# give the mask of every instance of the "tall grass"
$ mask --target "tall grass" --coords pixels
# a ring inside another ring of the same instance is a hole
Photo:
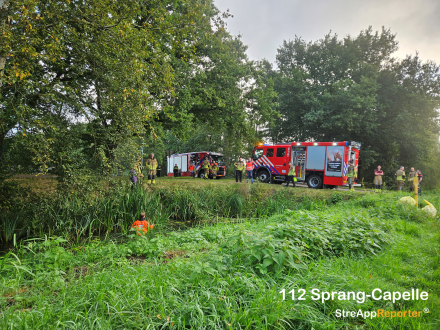
[[[10,241],[13,234],[22,234],[22,238],[41,237],[49,233],[77,239],[94,235],[104,235],[110,233],[126,233],[134,221],[142,211],[146,212],[148,219],[157,225],[159,229],[177,225],[182,226],[194,225],[200,221],[204,221],[220,217],[247,218],[264,218],[276,213],[281,213],[287,209],[301,209],[314,210],[333,204],[326,194],[308,193],[299,193],[293,190],[273,190],[267,185],[254,185],[250,190],[244,186],[233,186],[205,187],[198,189],[177,186],[129,189],[117,190],[112,194],[88,200],[76,194],[51,198],[44,197],[27,202],[25,207],[21,205],[0,214],[1,218],[0,232],[3,243]]]
[[[0,328],[47,329],[321,329],[387,329],[398,330],[423,329],[438,330],[440,295],[440,256],[438,223],[416,208],[400,207],[396,196],[367,195],[329,207],[320,200],[314,200],[310,196],[290,202],[291,193],[255,192],[268,194],[262,203],[285,211],[260,221],[246,221],[239,223],[221,223],[211,226],[196,226],[187,230],[149,236],[121,243],[93,241],[85,246],[65,248],[61,238],[48,238],[31,242],[19,250],[0,258]],[[402,299],[394,304],[389,301],[368,299],[361,303],[354,300],[333,299],[323,302],[311,299],[311,290],[371,293],[374,288],[392,292],[404,292],[416,288],[430,293],[428,301]],[[431,312],[416,318],[389,318],[335,317],[336,309],[374,311],[380,308],[389,311],[422,311],[428,307]],[[154,194],[168,214],[177,207],[184,207],[193,200],[185,192],[159,189]],[[241,210],[245,215],[252,206],[252,196],[243,195],[239,189],[232,189],[231,195],[222,192],[222,197],[238,198],[243,204]],[[207,189],[188,194],[206,198],[196,207],[204,207],[215,194]],[[293,289],[306,289],[305,301],[293,300],[288,292]],[[230,212],[229,200],[225,198],[224,212]],[[181,193],[175,203],[167,198]],[[146,259],[133,259],[138,254]],[[125,201],[129,211],[132,204]],[[280,293],[284,288],[286,300]],[[409,218],[403,215],[413,213]]]

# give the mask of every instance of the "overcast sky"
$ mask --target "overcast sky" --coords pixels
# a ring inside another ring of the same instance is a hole
[[[215,0],[215,4],[221,11],[225,11],[229,8],[231,14],[235,16],[228,20],[228,28],[232,35],[241,34],[243,42],[249,47],[247,53],[251,60],[267,58],[270,62],[274,63],[277,50],[284,40],[294,39],[295,35],[300,36],[307,41],[314,41],[320,39],[330,31],[338,34],[341,38],[349,34],[355,37],[361,31],[371,25],[374,30],[380,30],[383,25],[396,34],[399,47],[396,57],[403,58],[407,54],[414,54],[418,50],[420,58],[424,61],[430,59],[440,64],[440,0],[291,0]]]

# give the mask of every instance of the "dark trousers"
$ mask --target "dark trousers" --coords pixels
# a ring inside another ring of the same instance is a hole
[[[379,189],[381,189],[381,185],[375,185],[375,189],[381,190]]]
[[[174,170],[173,173],[174,171],[174,177],[178,177],[178,170]]]
[[[292,182],[294,188],[295,186],[295,182],[293,178],[293,176],[287,176],[286,187],[289,185],[289,182]]]
[[[241,183],[242,181],[242,171],[240,170],[236,170],[236,182],[240,181]]]

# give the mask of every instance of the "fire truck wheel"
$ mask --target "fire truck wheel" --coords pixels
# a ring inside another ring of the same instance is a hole
[[[204,179],[205,178],[204,171],[200,171],[198,175],[198,177]]]
[[[320,189],[322,186],[322,179],[320,176],[316,175],[312,175],[308,177],[307,183],[309,188],[318,189]]]
[[[268,172],[269,171],[263,170],[259,172],[258,172],[257,176],[259,181],[263,183],[265,183],[269,182],[270,178],[270,176]]]

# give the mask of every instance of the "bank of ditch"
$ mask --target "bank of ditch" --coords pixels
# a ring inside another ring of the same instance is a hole
[[[308,189],[285,189],[279,186],[263,184],[245,185],[236,184],[229,180],[223,180],[221,184],[210,181],[188,181],[183,178],[172,180],[164,178],[154,186],[134,189],[124,186],[118,186],[98,196],[93,197],[77,193],[67,194],[32,194],[21,200],[17,200],[11,207],[3,209],[0,213],[0,242],[3,246],[3,251],[13,243],[25,239],[57,235],[76,242],[95,236],[101,237],[110,234],[127,234],[130,226],[142,211],[146,212],[149,220],[156,225],[157,230],[165,231],[188,227],[205,222],[218,221],[219,218],[239,218],[243,219],[264,218],[287,209],[300,209],[311,210],[325,207],[353,197],[353,194],[342,192],[316,191]]]
[[[184,231],[159,232],[143,237],[132,236],[126,243],[94,240],[87,244],[66,248],[64,239],[56,237],[33,241],[0,259],[1,292],[0,305],[3,323],[6,327],[53,328],[72,328],[131,329],[158,328],[189,329],[438,329],[440,315],[440,251],[438,243],[440,239],[438,219],[430,219],[421,209],[398,204],[399,194],[377,194],[357,195],[350,198],[335,192],[319,192],[326,204],[315,203],[313,208],[294,209],[303,193],[279,191],[279,194],[298,194],[297,202],[272,215],[258,220],[245,219],[240,223],[221,223],[195,226]],[[429,294],[429,300],[401,300],[393,302],[385,299],[345,300],[316,300],[312,298],[311,290],[370,293],[376,288],[392,292],[404,292],[416,288]],[[355,311],[369,311],[383,309],[389,311],[430,311],[417,318],[342,318],[336,316],[336,310]],[[305,300],[292,300],[289,291],[303,289]],[[427,197],[438,208],[440,203],[436,194]],[[286,295],[284,301],[281,293],[284,288]]]

